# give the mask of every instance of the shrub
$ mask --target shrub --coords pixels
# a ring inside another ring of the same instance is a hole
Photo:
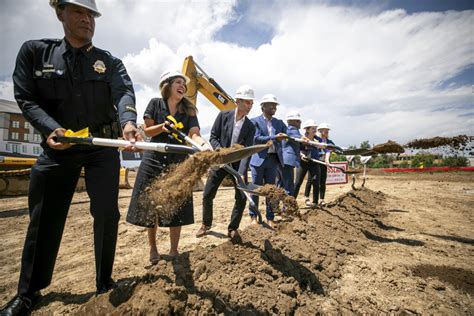
[[[412,158],[411,162],[411,166],[416,168],[419,167],[432,167],[434,162],[435,158],[432,154],[424,153],[418,153]]]
[[[442,160],[441,164],[442,166],[455,167],[463,167],[468,166],[469,162],[467,158],[466,157],[462,157],[455,156],[451,157],[447,157]]]

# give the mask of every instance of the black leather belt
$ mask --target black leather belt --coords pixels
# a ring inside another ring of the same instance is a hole
[[[119,127],[118,122],[114,122],[112,123],[103,125],[97,129],[91,131],[92,136],[94,137],[115,139],[121,136],[121,130]]]

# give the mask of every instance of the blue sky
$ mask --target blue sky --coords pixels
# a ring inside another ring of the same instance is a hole
[[[97,0],[97,4],[103,15],[97,20],[94,44],[109,51],[123,60],[135,85],[138,111],[142,113],[150,98],[159,96],[157,85],[160,74],[168,68],[180,69],[184,58],[190,55],[231,95],[242,83],[253,86],[258,96],[250,117],[261,114],[258,100],[266,93],[274,93],[281,103],[276,114],[282,120],[290,110],[299,110],[303,118],[332,124],[331,136],[341,145],[359,144],[364,139],[376,144],[391,139],[402,143],[417,137],[450,136],[460,134],[474,134],[473,96],[474,70],[474,1],[431,1],[423,0],[401,1],[292,1],[247,0],[168,1]],[[62,37],[62,29],[47,1],[16,0],[0,2],[0,17],[2,50],[0,54],[0,98],[13,99],[11,78],[16,54],[22,42],[33,38]],[[199,97],[198,102],[200,124],[205,135],[218,112],[205,98]]]

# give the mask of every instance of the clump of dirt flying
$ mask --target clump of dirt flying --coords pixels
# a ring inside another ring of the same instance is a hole
[[[224,155],[225,156],[243,147],[240,145],[233,145],[232,147],[226,148],[221,148],[215,151],[210,151],[198,152],[192,155],[181,163],[172,165],[164,172],[152,182],[150,186],[146,189],[147,193],[146,203],[151,204],[161,218],[171,218],[177,210],[186,202],[186,199],[192,196],[193,188],[198,181],[206,174],[212,165],[217,165],[222,164]]]
[[[393,141],[389,140],[385,143],[376,145],[371,149],[374,151],[380,154],[391,153],[404,153],[404,148],[399,144]]]
[[[284,189],[280,187],[276,187],[275,185],[266,184],[258,189],[258,192],[269,199],[269,203],[275,207],[275,212],[280,212],[284,216],[295,216],[299,217],[300,214],[297,202],[295,198],[287,194]],[[284,206],[280,209],[280,200]]]
[[[448,146],[456,150],[460,149],[461,150],[465,148],[470,141],[471,137],[464,135],[459,135],[454,137],[437,137],[421,139],[416,139],[411,141],[404,146],[406,147],[416,149],[426,149],[439,147],[444,146]]]
[[[379,314],[389,311],[391,300],[379,301],[375,304],[355,304],[350,297],[342,295],[337,291],[340,287],[343,270],[352,257],[361,254],[374,242],[394,242],[420,246],[419,241],[391,238],[382,221],[385,211],[381,210],[384,205],[385,197],[382,193],[362,189],[350,192],[321,210],[308,212],[305,222],[296,218],[290,222],[282,222],[276,231],[258,225],[246,228],[241,234],[242,242],[238,243],[226,242],[212,249],[197,247],[194,251],[183,253],[175,259],[164,257],[144,276],[117,280],[118,288],[106,294],[92,298],[77,310],[78,314],[96,315],[109,314],[115,315],[130,314],[169,314],[190,315],[245,314],[260,315],[277,314],[302,315],[354,313],[369,314]],[[399,313],[404,314],[404,306],[399,306]]]

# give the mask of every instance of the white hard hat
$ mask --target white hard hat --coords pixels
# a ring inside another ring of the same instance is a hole
[[[50,0],[49,2],[51,7],[55,8],[59,7],[59,6],[67,4],[71,4],[83,7],[92,11],[95,17],[99,17],[102,15],[101,14],[98,10],[96,5],[95,0]]]
[[[235,96],[235,99],[252,100],[253,102],[254,98],[254,90],[248,85],[243,85],[237,89]]]
[[[310,119],[309,119],[302,123],[302,124],[301,128],[304,129],[310,127],[317,127],[317,124],[314,120]]]
[[[172,78],[179,77],[183,78],[187,85],[190,81],[190,79],[179,71],[175,70],[170,70],[163,72],[160,78],[159,86],[161,87],[166,81]]]
[[[330,130],[329,124],[325,122],[323,122],[319,124],[317,128],[319,130],[323,129],[327,129]]]
[[[289,111],[286,115],[286,121],[293,120],[297,120],[301,122],[301,116],[299,112],[295,111]]]
[[[273,103],[278,105],[279,103],[276,98],[275,95],[271,94],[265,94],[260,101],[260,105],[262,105],[264,103]]]

